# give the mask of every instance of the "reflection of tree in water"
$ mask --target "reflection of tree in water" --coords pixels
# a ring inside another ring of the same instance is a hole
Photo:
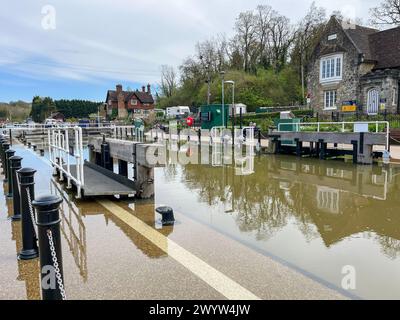
[[[183,183],[192,190],[196,189],[199,196],[200,201],[204,202],[211,206],[216,205],[222,202],[226,205],[232,207],[232,211],[236,214],[236,221],[240,230],[244,232],[256,232],[256,238],[260,240],[269,238],[286,225],[289,218],[293,216],[297,218],[302,231],[310,238],[315,237],[315,229],[310,226],[311,221],[307,212],[302,205],[302,198],[300,194],[301,190],[296,190],[292,195],[292,190],[289,192],[280,188],[279,181],[271,178],[266,169],[265,165],[257,165],[256,174],[245,176],[236,176],[233,168],[227,167],[223,167],[216,168],[208,166],[192,165],[188,165],[183,168]],[[287,198],[296,198],[291,201]]]
[[[289,223],[295,225],[308,242],[321,237],[326,246],[330,246],[356,234],[362,233],[366,238],[369,230],[379,235],[381,248],[387,256],[395,257],[400,248],[396,239],[400,239],[400,230],[397,226],[399,201],[397,195],[399,191],[399,174],[395,180],[391,178],[398,170],[390,173],[387,200],[383,201],[373,197],[375,191],[377,196],[383,196],[384,184],[373,184],[373,175],[382,180],[384,173],[378,168],[367,168],[328,162],[289,160],[285,158],[282,164],[279,158],[260,158],[255,160],[255,174],[247,176],[237,176],[233,167],[215,167],[196,165],[189,165],[182,168],[182,182],[190,189],[197,192],[201,201],[213,207],[223,203],[225,208],[232,208],[225,213],[232,213],[240,230],[244,232],[254,232],[257,239],[268,239]],[[328,191],[337,192],[337,200],[330,200],[334,207],[320,208],[318,202],[319,187],[325,187]],[[306,162],[308,170],[300,172]],[[341,177],[342,167],[345,173],[345,178]],[[337,170],[336,175],[326,173]],[[334,208],[338,212],[330,212]]]
[[[378,236],[377,239],[381,246],[382,252],[388,257],[393,260],[399,257],[400,255],[400,240],[392,238],[393,237],[383,236]]]
[[[164,175],[167,181],[171,181],[175,180],[178,172],[178,166],[174,164],[170,164],[172,165],[168,165],[163,169]]]

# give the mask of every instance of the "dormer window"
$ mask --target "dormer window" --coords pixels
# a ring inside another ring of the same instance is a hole
[[[340,81],[342,80],[343,58],[343,54],[339,54],[335,55],[328,56],[321,58],[320,65],[320,82],[323,83],[325,82]]]
[[[138,102],[136,99],[132,99],[131,101],[131,105],[134,106],[135,106],[139,103]]]

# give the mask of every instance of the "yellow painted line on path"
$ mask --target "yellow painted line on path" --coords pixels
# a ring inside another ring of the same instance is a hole
[[[154,244],[175,260],[209,285],[228,299],[235,300],[259,300],[261,299],[230,278],[214,268],[173,241],[169,239],[118,205],[108,200],[97,200],[97,202],[121,220]]]

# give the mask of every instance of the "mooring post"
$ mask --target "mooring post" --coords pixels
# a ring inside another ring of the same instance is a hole
[[[15,155],[15,151],[11,149],[8,149],[5,154],[6,162],[5,160],[6,172],[6,180],[8,184],[8,197],[12,197],[12,176],[10,173],[10,163],[9,159],[13,156]]]
[[[22,157],[18,156],[13,156],[9,159],[10,163],[10,167],[11,185],[9,183],[9,191],[11,188],[12,192],[13,202],[13,216],[10,218],[14,221],[22,220],[21,219],[20,196],[18,181],[17,171],[21,169],[21,165]]]
[[[34,175],[36,172],[36,170],[29,168],[23,168],[17,171],[20,183],[20,198],[21,218],[22,240],[22,249],[18,256],[19,260],[28,260],[36,258],[39,256],[37,242],[37,238],[36,233],[34,227],[35,220],[36,220],[34,211],[31,203],[34,198]]]
[[[5,176],[4,181],[7,181],[7,166],[6,155],[6,151],[9,150],[10,145],[6,142],[2,144],[2,163],[4,178]]]
[[[31,148],[31,142],[28,142],[28,148]]]
[[[174,215],[173,209],[171,207],[163,206],[165,207],[160,207],[156,208],[156,212],[160,214],[162,217],[162,224],[163,226],[167,226],[174,225],[175,220]]]
[[[9,134],[10,144],[12,147],[12,129],[9,129]]]
[[[4,153],[3,146],[3,144],[7,141],[3,138],[1,138],[0,141],[0,159],[2,167],[4,167],[3,160]]]
[[[59,209],[60,205],[63,201],[61,197],[53,195],[39,197],[31,203],[36,210],[37,216],[38,235],[41,276],[42,300],[66,300],[64,286],[62,256],[60,230],[60,218]]]

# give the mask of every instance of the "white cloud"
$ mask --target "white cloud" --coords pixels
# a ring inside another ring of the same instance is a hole
[[[197,41],[206,39],[219,33],[232,34],[235,19],[240,12],[253,9],[259,4],[268,4],[295,21],[304,15],[312,1],[308,0],[297,1],[277,0],[264,1],[258,0],[132,0],[54,0],[42,1],[20,0],[3,0],[0,16],[0,66],[6,66],[16,72],[22,72],[33,77],[62,78],[94,82],[102,78],[117,79],[134,82],[158,82],[160,65],[164,64],[179,65],[184,58],[194,52],[194,46]],[[353,6],[357,15],[365,18],[369,8],[376,5],[379,1],[343,0],[332,1],[328,0],[319,0],[316,5],[326,7],[328,13]],[[56,8],[56,30],[44,30],[41,25],[41,8],[48,3]]]

